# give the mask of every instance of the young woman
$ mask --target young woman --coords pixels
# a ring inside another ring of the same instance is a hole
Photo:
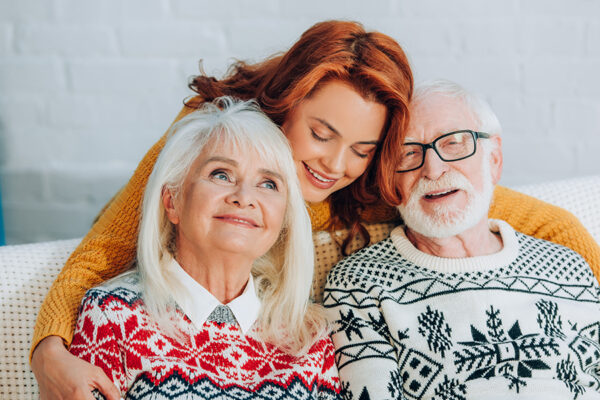
[[[392,38],[377,32],[366,32],[359,23],[328,21],[310,27],[287,52],[256,64],[236,63],[222,81],[200,74],[189,86],[199,94],[187,102],[177,120],[190,113],[204,102],[225,95],[246,99],[255,98],[265,113],[282,128],[291,145],[303,196],[308,203],[313,231],[345,226],[353,235],[366,233],[360,222],[379,222],[397,218],[392,208],[370,203],[377,198],[373,158],[384,163],[390,161],[380,157],[381,148],[396,149],[403,140],[404,129],[408,120],[407,107],[413,88],[412,74],[405,53]],[[129,182],[113,201],[73,253],[51,289],[39,313],[32,343],[32,368],[38,381],[43,399],[79,398],[72,393],[88,393],[90,387],[99,387],[112,400],[118,392],[102,373],[71,355],[63,345],[71,342],[78,306],[86,290],[122,272],[130,266],[135,257],[140,203],[149,174],[165,141],[164,136],[147,153]],[[505,188],[499,188],[489,217],[506,220],[519,231],[568,246],[582,254],[595,269],[600,265],[600,252],[591,237],[574,217],[565,211]],[[512,210],[511,204],[520,204],[519,210]]]

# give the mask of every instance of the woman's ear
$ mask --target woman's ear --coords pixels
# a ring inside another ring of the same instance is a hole
[[[179,217],[175,203],[175,198],[173,194],[172,190],[165,187],[163,187],[162,192],[162,202],[168,219],[173,225],[177,225],[179,222]]]

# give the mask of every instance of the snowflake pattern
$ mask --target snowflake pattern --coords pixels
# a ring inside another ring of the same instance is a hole
[[[498,312],[492,305],[487,313],[488,318],[489,338],[471,324],[471,331],[472,341],[459,342],[464,348],[454,352],[454,361],[458,373],[465,371],[470,372],[465,381],[483,378],[488,379],[495,376],[502,376],[509,381],[509,389],[514,390],[518,393],[522,387],[526,385],[524,378],[531,378],[534,370],[547,370],[551,368],[542,358],[559,355],[558,344],[553,338],[547,338],[536,333],[528,334],[523,334],[517,320],[505,335]]]
[[[451,379],[446,375],[444,375],[444,380],[438,386],[434,391],[435,395],[431,400],[466,400],[465,394],[467,394],[466,385],[453,378]]]
[[[570,355],[564,360],[562,360],[557,364],[556,369],[557,378],[562,381],[563,381],[566,386],[574,395],[573,399],[576,400],[579,395],[585,392],[585,387],[581,384],[577,378],[577,374],[575,365],[570,359]]]
[[[418,332],[426,339],[430,350],[436,353],[440,353],[443,359],[445,356],[445,351],[452,347],[451,334],[452,330],[446,322],[443,312],[431,309],[430,305],[427,304],[426,311],[417,317],[419,324]]]
[[[564,340],[566,336],[563,332],[563,326],[562,319],[558,311],[558,306],[556,302],[545,300],[547,299],[541,299],[535,303],[538,310],[537,322],[544,332],[546,336],[559,338]]]
[[[409,399],[456,400],[477,397],[482,387],[492,386],[516,398],[530,396],[540,382],[553,381],[560,385],[549,385],[552,389],[561,388],[575,400],[579,400],[588,391],[600,392],[600,324],[597,317],[599,287],[585,261],[570,249],[514,232],[518,242],[518,254],[511,264],[488,270],[481,269],[463,272],[444,272],[412,263],[400,255],[390,238],[360,251],[340,262],[330,273],[324,295],[325,306],[346,319],[344,323],[349,334],[339,330],[333,334],[344,338],[335,355],[343,362],[338,367],[351,399],[397,398],[398,393]],[[357,383],[349,376],[343,377],[348,365]],[[365,378],[370,375],[373,380],[370,386]]]
[[[344,332],[350,342],[352,339],[352,335],[355,334],[358,338],[362,339],[363,337],[360,329],[368,326],[364,320],[355,316],[353,311],[351,308],[346,315],[340,312],[340,318],[336,322],[339,327],[334,331],[335,333],[340,332]]]
[[[321,338],[304,356],[294,357],[261,340],[256,325],[244,335],[235,321],[229,322],[207,320],[201,328],[197,329],[186,316],[180,313],[182,329],[188,336],[183,342],[164,334],[146,312],[140,297],[138,285],[128,285],[126,280],[120,279],[89,291],[84,298],[70,351],[84,360],[101,367],[130,399],[171,398],[190,398],[242,400],[257,396],[261,398],[339,400],[339,381],[337,377],[333,346],[329,337]]]

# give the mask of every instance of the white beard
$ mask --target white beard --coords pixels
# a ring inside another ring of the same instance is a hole
[[[445,238],[455,236],[471,228],[480,222],[482,218],[488,214],[490,204],[493,194],[494,185],[492,183],[491,169],[488,156],[484,156],[482,170],[484,185],[481,192],[477,192],[467,178],[462,174],[454,170],[447,171],[440,179],[433,181],[424,178],[420,179],[405,205],[397,205],[398,209],[406,226],[412,230],[426,237],[437,238]],[[432,214],[425,213],[420,203],[421,198],[427,193],[438,190],[447,188],[461,189],[467,194],[467,203],[462,209],[455,206],[440,205],[434,206]]]

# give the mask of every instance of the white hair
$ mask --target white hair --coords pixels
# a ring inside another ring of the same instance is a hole
[[[494,135],[501,135],[502,131],[500,122],[487,101],[477,94],[470,92],[458,84],[449,80],[441,79],[436,79],[423,82],[415,86],[414,94],[411,102],[415,103],[424,101],[431,96],[437,94],[459,100],[469,109],[478,124],[477,130]]]
[[[467,178],[459,172],[451,171],[436,181],[431,181],[421,178],[404,205],[400,204],[397,207],[407,227],[427,237],[441,238],[454,236],[470,228],[480,221],[488,212],[494,189],[491,172],[490,161],[492,152],[496,146],[496,142],[489,140],[480,140],[483,152],[482,163],[482,174],[484,178],[484,184],[481,192],[477,193]],[[471,92],[454,82],[442,79],[437,79],[424,82],[416,86],[411,102],[416,103],[423,102],[434,95],[441,95],[461,102],[471,113],[477,123],[476,130],[493,135],[500,135],[502,130],[499,120],[487,102],[480,96]],[[425,214],[418,201],[421,196],[439,187],[445,188],[450,186],[463,189],[468,194],[468,203],[466,207],[458,212],[451,208],[438,207],[433,215]]]
[[[401,204],[396,205],[405,225],[412,230],[426,237],[435,238],[445,238],[455,236],[473,227],[488,213],[494,190],[491,173],[490,154],[484,146],[481,169],[483,178],[483,187],[478,193],[466,176],[455,170],[450,170],[443,174],[438,180],[432,181],[422,177],[410,194],[405,205]],[[445,189],[449,187],[461,189],[467,194],[467,203],[463,209],[452,206],[439,205],[434,207],[430,214],[424,212],[419,200],[427,193],[440,189]]]
[[[258,296],[261,300],[261,310],[258,322],[262,339],[292,354],[304,354],[326,331],[326,322],[321,308],[309,301],[314,265],[314,253],[310,221],[302,195],[295,166],[288,141],[277,126],[262,112],[254,101],[242,101],[227,97],[221,97],[184,117],[172,127],[166,143],[157,160],[145,190],[137,249],[137,266],[140,273],[144,301],[149,313],[160,322],[173,321],[172,293],[179,289],[168,272],[168,267],[174,258],[174,227],[167,218],[162,199],[162,191],[167,188],[177,195],[192,164],[207,145],[214,145],[217,139],[222,143],[231,144],[243,154],[253,150],[263,159],[273,163],[285,180],[287,189],[287,204],[283,225],[278,240],[268,252],[254,262],[252,269]]]

